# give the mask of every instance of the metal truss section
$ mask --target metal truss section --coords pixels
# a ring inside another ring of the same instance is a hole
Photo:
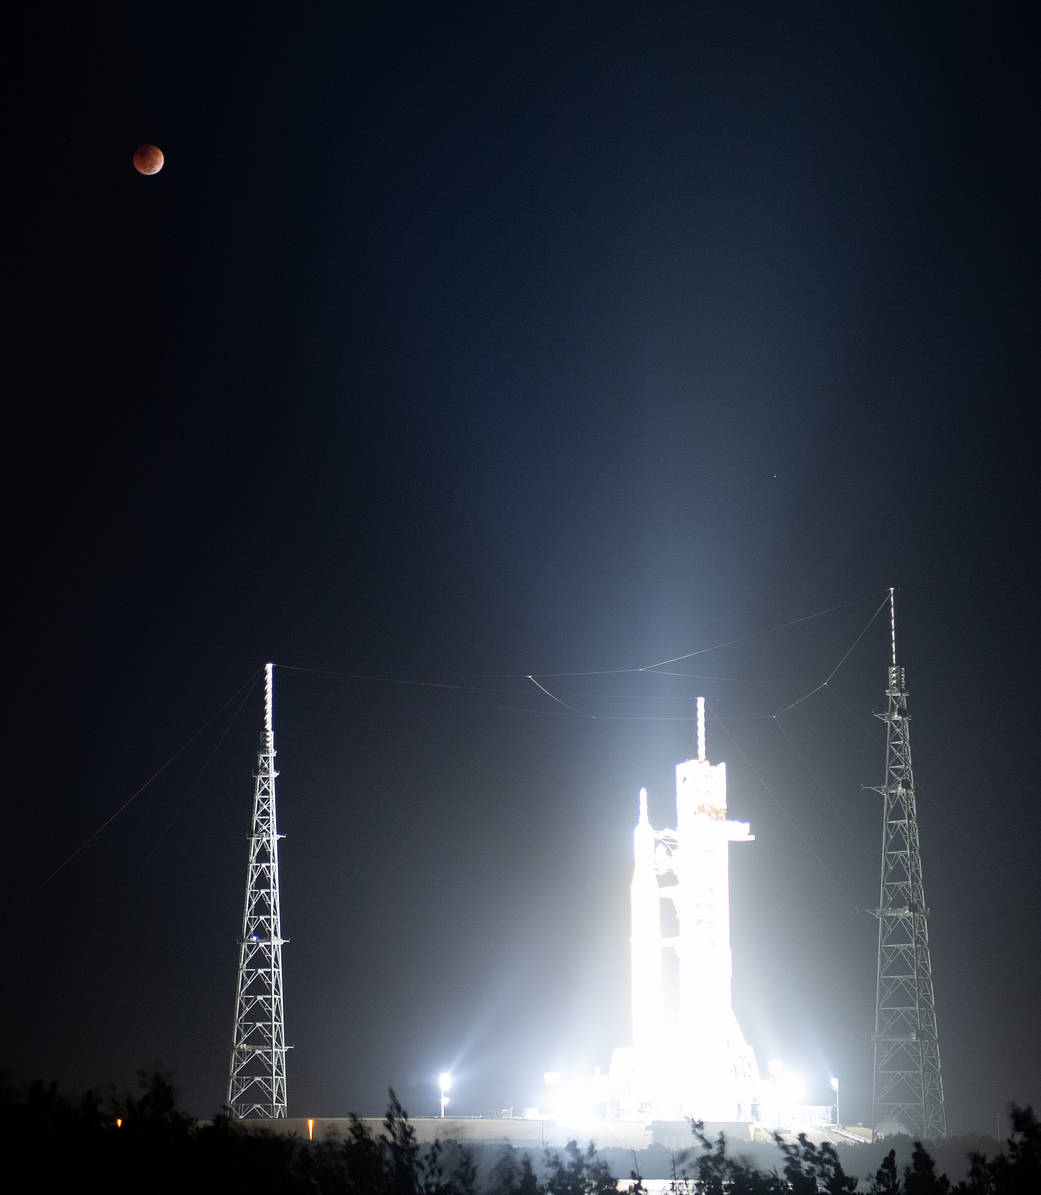
[[[927,922],[929,912],[924,895],[909,729],[908,698],[904,669],[896,665],[894,605],[890,591],[892,662],[889,672],[886,713],[877,715],[886,725],[886,767],[884,784],[875,790],[883,796],[883,821],[880,896],[876,914],[879,923],[873,1077],[872,1133],[904,1131],[916,1139],[933,1139],[946,1136],[946,1122]]]
[[[275,784],[275,752],[272,719],[272,664],[267,664],[265,678],[265,728],[258,753],[246,888],[240,947],[233,1038],[226,1106],[233,1118],[286,1118],[286,1050],[284,1024],[282,953],[278,863],[278,841]]]

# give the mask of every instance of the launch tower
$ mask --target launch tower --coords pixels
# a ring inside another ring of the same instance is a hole
[[[233,1118],[286,1118],[286,1054],[283,1000],[282,946],[280,912],[277,833],[272,698],[273,664],[267,663],[265,673],[265,726],[258,752],[246,888],[239,956],[237,992],[227,1099],[227,1106]]]
[[[890,589],[891,663],[888,673],[887,711],[877,716],[886,724],[885,782],[875,790],[883,796],[883,820],[880,895],[876,916],[879,924],[873,1077],[872,1131],[905,1132],[921,1140],[946,1136],[946,1122],[927,924],[928,912],[924,894],[909,732],[908,697],[904,669],[897,665],[894,591]]]

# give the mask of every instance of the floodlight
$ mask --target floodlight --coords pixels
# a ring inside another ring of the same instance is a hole
[[[443,1120],[445,1116],[446,1107],[450,1101],[447,1093],[451,1089],[452,1083],[452,1076],[450,1072],[441,1072],[439,1075],[440,1099],[440,1116]]]

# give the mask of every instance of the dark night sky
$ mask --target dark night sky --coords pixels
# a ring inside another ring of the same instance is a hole
[[[10,292],[4,515],[8,582],[4,1063],[17,1077],[128,1084],[152,1058],[175,1069],[190,1111],[209,1116],[224,1096],[260,695],[243,690],[169,768],[57,875],[47,877],[269,659],[279,663],[276,705],[291,1115],[379,1113],[391,1084],[414,1113],[434,1110],[436,1072],[454,1066],[461,1113],[534,1102],[544,1069],[603,1066],[628,1037],[627,904],[636,791],[648,784],[655,824],[669,823],[673,764],[691,753],[693,697],[710,699],[709,754],[728,760],[731,814],[750,821],[758,842],[731,850],[735,1004],[760,1061],[781,1056],[820,1087],[840,1075],[845,1118],[869,1117],[875,933],[879,842],[880,723],[888,635],[876,619],[826,691],[770,721],[829,674],[895,584],[902,660],[909,672],[921,833],[949,1123],[988,1130],[1009,1100],[1041,1102],[1036,685],[1039,659],[1035,401],[1039,390],[1038,82],[1032,42],[1012,6],[812,4],[517,5],[36,5],[10,36],[21,66],[7,75]],[[553,675],[639,667],[839,607],[833,613],[676,666],[709,678]],[[161,175],[135,175],[129,156],[149,140],[167,153]],[[453,683],[460,689],[394,685],[321,673]],[[585,714],[573,716],[523,679],[528,672]]]

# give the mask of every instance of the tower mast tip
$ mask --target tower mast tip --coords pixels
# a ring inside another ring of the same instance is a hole
[[[891,663],[893,668],[896,668],[897,662],[895,628],[895,587],[890,587],[889,591],[890,603],[891,643]]]

